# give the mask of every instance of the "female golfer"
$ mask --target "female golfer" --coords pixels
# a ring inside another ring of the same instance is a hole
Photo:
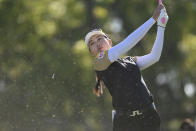
[[[159,60],[161,54],[163,43],[164,32],[168,18],[166,11],[163,5],[161,3],[154,12],[153,17],[148,20],[131,34],[124,40],[115,46],[112,47],[112,41],[107,37],[105,33],[100,30],[93,30],[88,33],[85,38],[85,42],[87,45],[91,54],[94,58],[94,67],[97,77],[97,82],[95,88],[95,93],[99,96],[102,92],[102,84],[104,83],[108,89],[112,97],[113,108],[115,109],[115,115],[113,121],[113,131],[160,131],[160,119],[158,114],[154,105],[152,96],[145,83],[142,77],[140,70],[145,69]],[[135,57],[131,57],[119,58],[123,55],[138,43],[144,36],[153,25],[157,20],[158,29],[156,39],[152,51],[148,54],[143,56]]]

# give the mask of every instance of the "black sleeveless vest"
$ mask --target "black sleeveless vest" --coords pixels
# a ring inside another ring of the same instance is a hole
[[[131,110],[139,109],[153,102],[152,97],[152,96],[145,83],[143,79],[139,68],[130,56],[126,58],[121,58],[112,63],[106,70],[102,71],[96,71],[98,78],[100,78],[108,89],[112,97],[112,101],[114,109],[133,109]]]

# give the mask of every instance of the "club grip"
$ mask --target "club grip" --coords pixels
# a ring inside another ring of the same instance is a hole
[[[159,4],[162,4],[162,0],[159,0]]]

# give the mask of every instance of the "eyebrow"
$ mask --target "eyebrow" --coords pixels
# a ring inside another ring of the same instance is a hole
[[[89,42],[90,44],[92,41],[92,37]],[[99,35],[96,35],[98,36],[95,36],[96,39]]]
[[[92,41],[92,38],[89,42],[89,45]]]
[[[93,38],[96,38],[100,36],[104,36],[102,37],[109,38],[105,35],[98,35]],[[90,39],[89,44],[92,42],[92,39]]]

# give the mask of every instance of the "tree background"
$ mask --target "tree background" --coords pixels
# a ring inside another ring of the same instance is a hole
[[[106,88],[104,95],[98,98],[92,93],[95,82],[95,74],[93,70],[91,57],[84,43],[85,34],[92,29],[100,27],[112,38],[114,45],[122,40],[152,16],[153,12],[159,1],[139,0],[36,0],[0,0],[0,131],[112,131],[111,111],[112,109],[111,98]],[[155,99],[155,103],[162,119],[162,129],[165,131],[177,131],[183,119],[188,117],[194,120],[196,116],[196,29],[196,1],[192,0],[163,0],[170,18],[165,33],[165,39],[164,46],[161,58],[159,62],[142,72],[145,80]],[[156,24],[148,33],[127,55],[144,55],[150,51],[156,36]]]

